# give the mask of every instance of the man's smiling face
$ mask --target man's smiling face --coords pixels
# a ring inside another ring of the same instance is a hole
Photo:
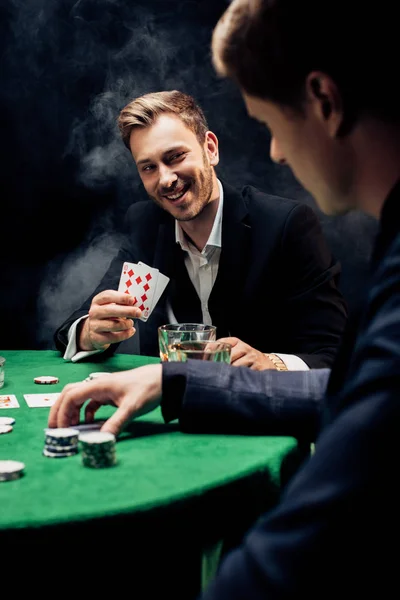
[[[185,125],[178,116],[171,114],[163,114],[149,127],[138,127],[133,129],[130,138],[130,148],[140,176],[147,193],[158,205],[168,212],[176,219],[182,221],[188,221],[197,217],[212,198],[213,192],[213,165],[218,162],[217,141],[212,131],[206,133],[203,146],[199,141],[194,132]]]

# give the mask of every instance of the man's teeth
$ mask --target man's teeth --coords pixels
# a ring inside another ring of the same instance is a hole
[[[171,200],[175,200],[183,196],[186,190],[184,188],[182,191],[176,194],[172,195],[166,195],[167,199]]]

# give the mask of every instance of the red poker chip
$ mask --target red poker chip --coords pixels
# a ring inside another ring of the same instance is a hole
[[[34,382],[38,384],[54,384],[59,383],[59,378],[58,378],[54,376],[40,376],[34,378]]]

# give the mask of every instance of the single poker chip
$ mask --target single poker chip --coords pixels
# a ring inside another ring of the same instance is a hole
[[[46,450],[51,453],[57,453],[72,452],[76,453],[78,450],[78,445],[63,446],[46,444],[45,447]]]
[[[3,434],[11,432],[13,429],[12,425],[1,425],[0,423],[0,434]]]
[[[45,445],[54,446],[77,446],[78,440],[79,431],[75,429],[71,428],[46,428],[45,431]]]
[[[47,428],[44,430],[46,434],[52,437],[57,438],[68,438],[77,436],[79,432],[75,428],[71,427],[67,427],[65,428],[59,427],[61,428]]]
[[[15,418],[9,417],[0,417],[0,426],[5,425],[14,425],[15,423]]]
[[[9,460],[0,460],[0,481],[9,481],[17,479],[22,476],[23,472],[25,468],[25,464],[19,461]]]
[[[109,432],[92,431],[90,432],[79,433],[79,441],[84,444],[95,445],[99,445],[108,444],[112,445],[115,443],[116,439],[115,435]]]
[[[54,458],[59,458],[73,456],[77,454],[78,450],[76,449],[72,451],[66,452],[53,452],[49,450],[45,447],[43,450],[43,455],[47,457]]]
[[[38,384],[55,384],[59,383],[59,378],[54,376],[39,376],[34,378],[34,382]]]

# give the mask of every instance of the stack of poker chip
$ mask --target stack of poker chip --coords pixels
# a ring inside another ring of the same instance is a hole
[[[23,474],[24,468],[25,468],[25,464],[19,461],[11,460],[0,460],[0,482],[9,481],[15,480],[20,478]]]
[[[0,417],[0,435],[3,434],[11,432],[13,430],[13,426],[15,422],[15,419],[11,417]]]
[[[43,455],[50,458],[57,458],[73,456],[78,453],[78,441],[79,431],[72,428],[55,428],[51,429],[45,429],[45,446],[43,450]]]
[[[116,439],[113,433],[97,431],[93,431],[79,434],[79,439],[82,455],[82,462],[84,466],[92,468],[101,468],[114,466],[116,463]]]

